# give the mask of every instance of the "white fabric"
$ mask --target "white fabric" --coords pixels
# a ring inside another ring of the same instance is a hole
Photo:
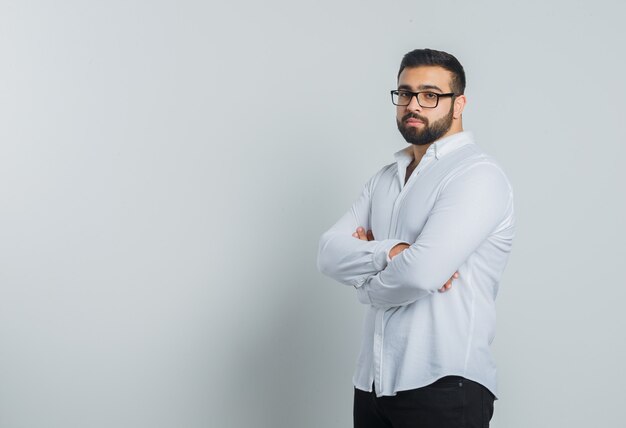
[[[425,386],[446,375],[459,375],[480,383],[496,395],[496,369],[490,348],[495,332],[495,301],[500,279],[508,259],[514,235],[513,193],[510,183],[499,165],[475,144],[471,132],[460,132],[435,142],[428,149],[405,185],[406,169],[413,159],[411,146],[395,153],[396,162],[385,166],[368,181],[361,195],[347,213],[320,238],[317,266],[321,272],[342,283],[355,287],[359,301],[367,306],[364,322],[362,345],[353,381],[358,390],[371,391],[374,381],[377,396],[394,395],[399,391]],[[365,241],[352,236],[358,226],[373,230],[374,241]],[[400,241],[412,245],[390,261],[388,251]],[[451,289],[442,293],[437,291],[458,269],[459,275]]]

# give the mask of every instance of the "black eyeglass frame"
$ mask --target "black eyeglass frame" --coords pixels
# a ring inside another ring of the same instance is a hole
[[[457,95],[454,93],[448,93],[440,94],[435,92],[429,91],[412,92],[407,90],[402,89],[400,90],[391,90],[390,93],[392,99],[392,103],[397,106],[408,106],[414,97],[415,97],[419,105],[423,108],[436,108],[438,105],[440,97],[453,97]],[[428,106],[424,106],[419,103],[419,99],[418,95],[421,93],[429,93],[437,96],[436,102],[434,106],[430,107]],[[411,95],[407,104],[396,104],[394,101],[394,95],[399,95],[400,92],[406,93]]]

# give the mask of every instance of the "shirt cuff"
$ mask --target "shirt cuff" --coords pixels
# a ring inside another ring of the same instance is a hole
[[[388,264],[391,260],[389,256],[389,251],[398,244],[402,243],[406,243],[405,241],[396,239],[385,239],[387,240],[382,240],[374,250],[373,257],[373,263],[376,269],[380,271],[386,268]]]

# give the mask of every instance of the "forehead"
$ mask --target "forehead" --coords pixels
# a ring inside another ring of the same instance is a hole
[[[428,89],[438,88],[444,92],[450,92],[450,85],[452,77],[452,73],[444,68],[437,66],[420,66],[418,67],[408,67],[403,69],[398,79],[398,87],[404,87],[416,90],[427,88]]]

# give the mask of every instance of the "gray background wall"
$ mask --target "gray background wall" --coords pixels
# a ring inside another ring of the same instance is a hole
[[[499,158],[515,188],[519,232],[498,300],[498,332],[494,347],[499,365],[501,396],[492,425],[496,428],[622,426],[625,374],[623,244],[626,239],[623,183],[625,83],[623,3],[618,1],[312,2],[75,1],[1,1],[0,17],[0,427],[351,427],[352,373],[357,353],[363,309],[350,289],[321,276],[315,267],[318,236],[349,208],[365,181],[405,145],[396,130],[390,96],[401,55],[416,47],[433,47],[454,53],[466,67],[468,84],[465,124],[485,150]]]

